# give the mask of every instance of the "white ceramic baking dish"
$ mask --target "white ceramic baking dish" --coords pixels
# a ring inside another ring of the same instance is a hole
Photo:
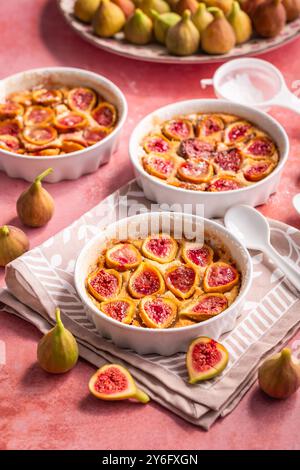
[[[113,83],[104,77],[92,72],[76,68],[62,67],[53,67],[28,70],[6,78],[0,81],[0,102],[4,101],[7,95],[11,93],[28,89],[44,83],[54,86],[83,86],[92,88],[117,107],[118,113],[118,121],[114,130],[104,139],[94,145],[73,153],[55,156],[44,156],[40,157],[34,156],[18,155],[0,148],[0,169],[13,178],[21,178],[30,182],[40,173],[51,166],[54,171],[44,180],[52,183],[67,179],[76,179],[85,174],[95,172],[100,166],[108,161],[116,149],[121,130],[127,117],[127,102],[121,90]]]
[[[221,334],[232,329],[241,310],[251,285],[252,277],[252,266],[250,257],[247,250],[243,246],[227,229],[217,223],[194,215],[171,212],[152,212],[123,219],[109,226],[105,231],[101,232],[91,239],[80,253],[76,263],[75,272],[75,283],[77,291],[84,306],[88,317],[95,325],[99,333],[103,336],[111,339],[118,347],[131,349],[141,354],[156,353],[167,356],[180,351],[186,351],[190,341],[201,335],[206,335],[215,339],[219,338]],[[113,238],[124,239],[128,230],[129,238],[143,236],[154,232],[151,228],[156,227],[155,233],[168,230],[168,227],[183,223],[185,234],[189,237],[190,232],[201,234],[203,228],[215,239],[219,240],[228,248],[242,275],[242,282],[239,295],[229,308],[217,316],[208,320],[195,325],[178,328],[158,329],[142,328],[130,325],[123,324],[107,316],[98,309],[87,293],[85,285],[86,278],[92,266],[94,266],[101,250],[105,246],[107,241]]]
[[[274,119],[262,111],[243,105],[222,100],[210,99],[204,100],[196,99],[192,100],[179,102],[166,106],[155,111],[143,118],[133,131],[130,139],[129,146],[130,157],[133,164],[137,181],[147,198],[160,204],[168,204],[171,210],[177,210],[190,211],[194,213],[199,213],[195,207],[200,204],[204,205],[204,216],[208,218],[222,217],[231,206],[237,204],[246,204],[256,206],[265,203],[271,194],[276,192],[283,169],[289,155],[289,142],[287,134],[281,125]],[[141,158],[143,151],[140,144],[145,135],[149,133],[157,122],[167,120],[181,114],[187,114],[196,112],[230,113],[250,121],[268,133],[277,144],[280,155],[280,160],[274,171],[264,179],[250,186],[236,190],[223,192],[204,192],[188,190],[168,185],[162,181],[148,174],[144,169],[141,163]],[[191,209],[182,207],[189,204]]]

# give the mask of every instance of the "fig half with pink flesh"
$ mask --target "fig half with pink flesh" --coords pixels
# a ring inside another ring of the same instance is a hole
[[[178,248],[178,244],[174,238],[167,234],[161,234],[157,235],[151,235],[146,238],[143,243],[142,248],[142,252],[144,256],[155,261],[162,263],[168,263],[174,260],[176,256]]]
[[[68,104],[71,109],[77,111],[83,112],[87,112],[92,110],[96,103],[96,95],[94,91],[88,88],[78,87],[80,88],[73,88],[68,94]]]
[[[254,161],[252,159],[252,161],[248,163],[246,167],[243,169],[243,173],[246,180],[253,182],[256,182],[261,180],[267,176],[271,173],[275,166],[273,162],[268,160],[264,160]]]
[[[208,191],[215,192],[219,192],[226,191],[235,190],[239,189],[243,187],[242,183],[233,177],[229,176],[221,176],[223,177],[218,177],[213,179],[209,185],[208,190]]]
[[[195,301],[192,302],[180,311],[180,317],[184,317],[196,321],[204,321],[213,317],[219,314],[225,310],[228,306],[228,301],[224,294],[214,293],[206,294],[201,296]]]
[[[8,120],[0,121],[0,135],[9,135],[15,137],[18,135],[21,129],[20,123],[16,120],[12,119],[6,119]]]
[[[99,126],[105,127],[107,128],[111,127],[116,123],[117,117],[117,111],[115,107],[111,104],[106,102],[101,102],[92,112],[92,116]]]
[[[54,119],[55,115],[54,110],[48,107],[40,106],[41,105],[37,105],[33,106],[30,106],[26,111],[24,117],[24,121],[25,125],[32,126],[40,126],[45,125],[52,121]]]
[[[166,137],[172,140],[181,140],[193,137],[194,131],[193,133],[193,128],[192,124],[189,120],[185,119],[181,119],[177,118],[179,119],[175,119],[168,121],[166,121],[163,126],[163,132]]]
[[[154,266],[144,260],[137,269],[131,276],[128,284],[128,288],[131,295],[135,298],[142,298],[146,296],[156,294],[160,294],[164,293],[165,288],[165,284],[162,276],[159,270]]]
[[[135,305],[133,301],[129,299],[125,298],[120,298],[115,300],[110,300],[102,302],[100,307],[102,312],[108,316],[122,323],[131,324],[134,315]]]
[[[189,242],[184,242],[182,249],[182,254],[181,252],[182,257],[186,263],[190,263],[197,267],[201,267],[201,268],[205,267],[213,261],[214,252],[211,247],[206,244],[201,243]]]
[[[208,266],[205,272],[203,283],[203,287],[205,292],[218,292],[222,293],[231,290],[234,286],[238,284],[240,276],[236,268],[230,264],[220,261]]]
[[[251,140],[244,150],[244,154],[248,157],[255,159],[265,159],[272,156],[275,152],[275,146],[273,142],[269,138],[265,137],[255,137],[257,138]]]
[[[222,137],[222,132],[224,129],[224,124],[223,120],[219,117],[214,115],[210,115],[205,117],[200,120],[197,126],[196,130],[197,136],[215,141],[220,141]]]
[[[225,132],[225,143],[228,144],[233,144],[244,141],[244,140],[250,136],[253,131],[253,128],[249,122],[245,121],[238,121],[228,126]]]
[[[194,293],[195,289],[199,283],[199,276],[195,268],[191,265],[185,265],[181,264],[181,265],[172,266],[166,271],[165,276],[165,281],[167,286],[171,292],[181,299],[185,299],[190,297]]]
[[[122,279],[120,273],[113,269],[109,269],[99,268],[98,270],[92,273],[88,276],[87,283],[87,287],[90,294],[96,299],[102,301],[108,300],[114,298],[119,294],[121,287],[122,283]]]
[[[228,363],[229,358],[229,354],[227,350],[223,345],[212,339],[207,337],[199,337],[191,342],[187,352],[186,363],[189,376],[189,383],[194,384],[198,382],[211,379],[218,375],[224,370]]]
[[[148,403],[150,399],[146,393],[138,389],[133,378],[127,369],[120,365],[116,364],[107,364],[100,368],[91,378],[89,382],[89,390],[96,398],[108,401],[114,401],[133,398],[143,403]]]
[[[140,253],[135,246],[129,243],[120,243],[115,245],[111,248],[107,250],[105,257],[107,266],[123,271],[133,269],[137,267],[141,262],[142,258]]]
[[[173,324],[176,318],[177,314],[177,306],[173,299],[150,296],[142,299],[139,306],[139,314],[145,325],[151,328],[167,328]]]
[[[84,113],[83,113],[76,111],[70,111],[70,112],[62,114],[62,115],[56,117],[55,121],[55,126],[62,132],[74,131],[75,130],[81,129],[87,125],[87,119]]]
[[[204,159],[198,158],[192,158],[194,159],[189,159],[182,163],[178,168],[177,172],[178,176],[181,180],[193,183],[203,183],[208,181],[213,175],[213,167],[211,163]]]
[[[173,158],[169,156],[161,154],[149,154],[143,158],[143,164],[146,171],[150,174],[164,180],[168,179],[172,174],[174,170],[175,166]]]
[[[23,106],[17,103],[9,102],[5,102],[7,103],[0,103],[0,119],[7,118],[15,118],[15,117],[23,114],[24,110]]]
[[[224,171],[237,172],[240,170],[243,161],[243,157],[242,154],[240,150],[236,148],[232,148],[232,149],[225,150],[217,152],[213,160],[214,162],[218,167],[219,168]]]
[[[10,135],[0,135],[0,148],[12,152],[18,152],[21,146],[19,141],[17,137]]]
[[[178,154],[182,157],[186,159],[191,158],[208,158],[214,149],[214,145],[208,142],[202,141],[196,138],[190,138],[185,140],[181,141],[178,151]]]
[[[171,148],[170,142],[164,137],[161,135],[149,135],[144,141],[144,150],[148,153],[160,153],[164,154],[168,152]]]

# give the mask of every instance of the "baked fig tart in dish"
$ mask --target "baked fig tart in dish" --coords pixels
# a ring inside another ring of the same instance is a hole
[[[86,308],[87,314],[92,320],[101,334],[112,338],[117,344],[141,351],[158,351],[166,355],[181,350],[188,340],[196,337],[199,329],[218,338],[224,328],[229,329],[234,325],[239,305],[250,285],[251,273],[251,265],[246,250],[228,234],[227,230],[215,223],[198,217],[175,213],[165,212],[137,215],[118,222],[103,232],[102,236],[97,236],[83,249],[76,263],[75,280],[77,290]],[[152,335],[168,333],[173,331],[175,344],[170,339],[164,344],[160,344]],[[182,234],[174,230],[174,223],[181,219],[186,221],[189,228]],[[149,225],[155,218],[158,222],[154,231]],[[127,235],[122,235],[129,225],[130,229]],[[171,226],[167,231],[166,224],[169,219]],[[190,230],[191,224],[195,227],[195,233]]]

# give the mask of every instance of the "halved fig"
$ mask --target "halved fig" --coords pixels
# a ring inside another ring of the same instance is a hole
[[[156,261],[162,263],[168,263],[174,260],[177,253],[178,247],[176,240],[167,234],[160,234],[156,235],[151,235],[146,238],[143,243],[142,248],[142,252],[144,256],[148,258]]]
[[[175,181],[170,181],[170,185],[181,188],[186,190],[197,191],[205,190],[205,186],[202,182],[202,184],[195,184],[187,182],[180,181],[178,180],[173,180]]]
[[[120,273],[112,269],[108,269],[100,268],[89,275],[87,281],[87,286],[88,290],[93,297],[98,300],[103,301],[108,300],[114,298],[119,294],[121,287],[122,283],[122,279]]]
[[[70,153],[85,149],[85,147],[84,146],[77,142],[64,140],[62,144],[61,150],[66,153]]]
[[[248,162],[246,166],[243,170],[244,177],[249,181],[254,182],[259,181],[267,176],[271,173],[275,166],[273,162],[271,161],[265,160],[255,161],[253,160]]]
[[[51,126],[41,126],[37,127],[26,127],[23,132],[23,136],[26,141],[32,144],[39,145],[44,145],[49,143],[54,140],[57,136],[57,132],[55,128]]]
[[[189,376],[189,383],[193,384],[202,381],[210,379],[220,374],[224,370],[228,363],[229,358],[229,354],[227,350],[223,345],[212,339],[207,337],[199,337],[191,342],[187,352],[186,363]]]
[[[193,183],[202,183],[206,182],[210,180],[214,173],[212,164],[206,160],[199,158],[192,158],[194,159],[189,159],[178,166],[177,173],[178,177],[182,180]]]
[[[91,378],[89,382],[89,390],[95,397],[103,400],[112,401],[134,398],[142,403],[146,404],[150,399],[146,393],[138,389],[129,371],[120,365],[116,364],[107,364],[100,368]]]
[[[174,300],[167,298],[158,297],[152,296],[147,296],[140,301],[139,308],[139,314],[145,325],[151,328],[167,328],[171,326],[174,322],[176,318],[177,314],[177,306]]]
[[[193,158],[208,158],[214,150],[214,145],[209,142],[202,141],[196,138],[191,138],[181,141],[178,151],[178,155],[186,159]]]
[[[206,269],[203,281],[203,287],[205,292],[218,292],[222,293],[231,290],[234,286],[238,284],[240,276],[236,268],[230,264],[221,261],[210,264]]]
[[[16,116],[23,115],[24,111],[24,110],[23,106],[17,103],[11,102],[7,102],[5,103],[0,103],[0,117],[1,119],[6,118],[15,118]]]
[[[86,116],[82,113],[75,111],[70,111],[70,112],[62,114],[56,117],[54,121],[56,127],[62,132],[67,132],[67,131],[80,129],[87,126],[87,121]]]
[[[214,253],[211,247],[206,244],[198,243],[184,242],[182,249],[182,254],[181,252],[182,257],[186,263],[190,263],[198,267],[205,267],[210,264],[213,260]]]
[[[243,157],[241,152],[239,149],[235,148],[231,148],[231,149],[219,151],[216,154],[214,158],[214,163],[221,169],[225,171],[238,172],[240,169],[243,161]]]
[[[178,119],[173,119],[165,122],[162,129],[164,135],[168,138],[172,140],[181,140],[186,139],[190,137],[193,137],[194,132],[193,131],[193,126],[191,122],[189,121],[190,120],[177,118]]]
[[[171,266],[165,273],[165,281],[167,286],[170,291],[178,297],[184,299],[190,297],[194,292],[199,282],[199,276],[195,268],[191,265],[185,265],[181,265]]]
[[[48,107],[40,106],[36,105],[34,106],[30,106],[26,111],[24,117],[24,121],[25,125],[30,126],[40,126],[45,125],[49,123],[54,119],[55,115],[54,110]]]
[[[10,135],[0,135],[0,148],[12,152],[17,152],[20,150],[21,146],[19,141],[17,138],[17,137]]]
[[[16,137],[19,133],[21,129],[21,127],[18,121],[13,119],[6,119],[8,120],[0,121],[0,135],[10,135]]]
[[[223,311],[228,308],[228,301],[225,295],[217,293],[212,293],[208,294],[205,294],[201,296],[195,301],[192,302],[180,311],[179,315],[196,321],[204,321],[213,317],[219,314]]]
[[[130,243],[120,243],[115,245],[106,251],[105,257],[107,266],[120,270],[125,271],[123,270],[128,270],[136,268],[141,262],[142,258],[140,253],[136,247]]]
[[[211,140],[220,141],[222,136],[222,132],[224,129],[224,122],[219,116],[215,115],[210,115],[202,118],[198,123],[196,128],[197,136],[205,138],[210,138]]]
[[[227,127],[225,133],[225,143],[230,144],[232,144],[243,141],[250,136],[253,131],[253,127],[252,126],[249,122],[245,121],[237,121],[239,122],[235,122]]]
[[[165,155],[153,154],[149,154],[143,158],[143,165],[146,171],[152,175],[165,180],[169,178],[173,173],[175,168],[175,164],[173,158],[169,156]]]
[[[111,104],[106,102],[101,102],[92,112],[92,116],[93,118],[100,126],[109,128],[115,125],[117,118],[117,111],[115,107]]]
[[[251,140],[245,148],[244,151],[245,155],[254,159],[264,159],[272,156],[275,152],[275,146],[272,140],[266,137],[255,137],[257,138]]]
[[[15,92],[10,94],[9,97],[9,102],[12,102],[23,105],[24,106],[28,106],[32,104],[32,92],[29,90],[24,90],[26,91]]]
[[[93,145],[102,140],[110,133],[109,129],[105,128],[88,128],[83,131],[83,137],[88,145]]]
[[[131,276],[128,285],[129,293],[135,298],[142,298],[149,295],[160,294],[164,293],[165,287],[164,281],[162,276],[159,270],[151,264],[145,261],[146,262],[142,262],[135,272]]]
[[[55,156],[60,154],[60,149],[58,148],[50,148],[46,149],[43,149],[35,152],[31,152],[30,155],[33,156]]]
[[[39,89],[32,92],[32,97],[34,102],[38,104],[45,105],[49,105],[61,103],[63,96],[60,90],[52,89],[51,90],[43,88],[44,89]]]
[[[89,88],[77,87],[79,88],[74,88],[68,93],[68,97],[67,99],[69,107],[73,110],[77,111],[86,112],[91,111],[94,107],[96,103],[97,98],[95,92]]]
[[[151,153],[152,152],[161,154],[162,153],[167,153],[171,148],[170,142],[164,137],[161,135],[150,135],[145,138],[143,145],[144,149],[147,153]]]
[[[213,180],[210,184],[207,191],[216,192],[234,190],[242,188],[243,186],[241,182],[230,176],[221,176],[223,177],[218,177]]]
[[[127,324],[131,324],[134,314],[135,309],[135,305],[133,301],[127,298],[121,298],[114,300],[110,300],[102,302],[100,306],[102,312],[108,316],[122,323]]]

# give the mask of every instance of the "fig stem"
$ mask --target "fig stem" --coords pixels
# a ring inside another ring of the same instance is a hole
[[[212,13],[215,18],[218,19],[223,18],[224,16],[224,14],[222,10],[216,7],[209,7],[207,10],[211,13]]]
[[[135,398],[142,403],[146,404],[147,403],[150,401],[150,398],[146,393],[139,389],[136,390]]]
[[[64,329],[64,326],[61,320],[60,311],[59,307],[58,309],[57,307],[55,311],[56,321],[56,325],[60,330]]]
[[[51,168],[49,168],[43,172],[35,178],[34,183],[36,184],[40,184],[43,179],[49,174],[54,171],[53,170],[52,168]]]
[[[3,236],[8,236],[10,232],[8,227],[9,226],[5,225],[1,227],[0,230],[0,235]]]
[[[191,15],[191,11],[188,9],[186,9],[183,13],[182,17],[184,21],[188,21],[186,20],[190,19]]]
[[[283,361],[288,360],[292,359],[291,358],[291,352],[290,348],[284,348],[281,352],[281,358]]]

